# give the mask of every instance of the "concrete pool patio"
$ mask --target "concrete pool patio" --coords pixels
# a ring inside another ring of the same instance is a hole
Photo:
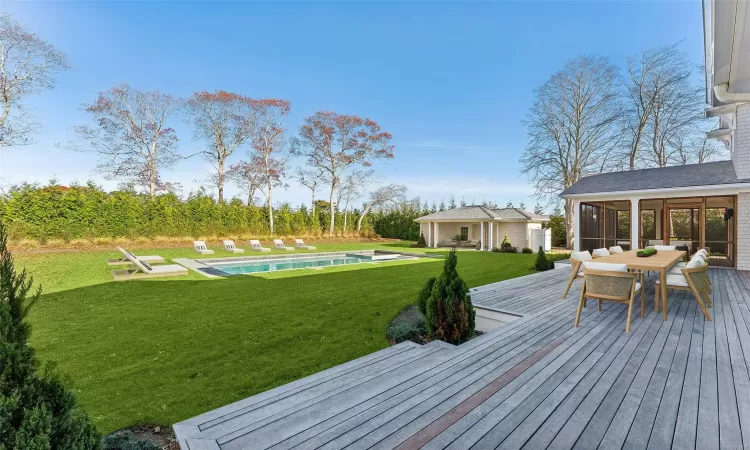
[[[472,290],[473,303],[521,315],[518,319],[456,348],[438,341],[422,346],[410,343],[400,344],[176,424],[174,428],[182,449],[293,448],[539,448],[739,448],[750,442],[750,307],[750,274],[729,269],[711,269],[714,286],[712,321],[705,321],[691,293],[672,291],[668,299],[669,313],[666,322],[653,309],[654,277],[646,279],[646,317],[634,316],[630,334],[624,331],[625,306],[606,302],[598,313],[594,301],[585,308],[580,328],[573,328],[576,298],[561,299],[570,271],[558,269],[486,285]],[[572,290],[580,290],[580,281],[576,281]]]

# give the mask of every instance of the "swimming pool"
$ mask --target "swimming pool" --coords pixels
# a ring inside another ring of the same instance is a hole
[[[366,263],[373,263],[383,261],[405,259],[413,259],[413,257],[399,254],[377,254],[373,251],[364,251],[356,253],[323,253],[304,255],[283,256],[223,258],[219,260],[199,260],[206,267],[198,269],[203,273],[217,275],[236,275],[262,273],[296,269],[322,268],[326,267]]]
[[[238,262],[236,263],[212,264],[212,266],[222,271],[232,275],[275,271],[295,269],[313,268],[362,263],[363,259],[355,257],[345,257],[325,257],[303,258],[286,258],[279,260],[253,261]]]

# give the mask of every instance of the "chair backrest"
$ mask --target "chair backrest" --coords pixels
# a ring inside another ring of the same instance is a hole
[[[286,247],[284,243],[279,239],[274,239],[274,241],[273,241],[276,248],[284,248]]]
[[[589,261],[593,259],[592,254],[588,251],[583,251],[579,252],[572,252],[571,255],[571,259],[574,259],[580,261]]]
[[[585,291],[587,295],[597,297],[617,300],[630,298],[632,292],[635,286],[636,278],[638,274],[634,272],[628,272],[626,264],[601,263],[593,262],[584,262],[584,275]]]
[[[706,262],[701,256],[696,254],[691,259],[688,263],[687,262],[686,268],[697,268],[701,267],[706,266]]]
[[[194,246],[195,250],[206,250],[207,248],[205,241],[194,241]]]
[[[128,260],[136,266],[140,270],[144,273],[149,273],[153,270],[150,265],[137,259],[134,255],[121,249],[120,249]]]
[[[692,243],[692,241],[678,240],[670,240],[670,244],[671,244],[675,246],[684,246],[691,247]]]
[[[224,247],[228,250],[232,250],[236,248],[234,243],[233,240],[224,240],[223,243]]]
[[[654,247],[656,250],[663,251],[672,251],[676,250],[676,246],[668,245],[654,245]]]
[[[648,240],[647,245],[651,246],[662,245],[664,244],[664,241],[659,239],[660,240],[654,239],[650,239],[652,240]]]
[[[613,246],[609,248],[609,252],[612,253],[624,253],[624,251],[622,247],[618,245],[617,246]]]
[[[605,248],[601,248],[599,249],[595,249],[592,253],[593,258],[600,257],[610,256],[610,252]]]
[[[260,244],[259,240],[250,240],[250,244],[252,248],[262,248],[261,244]]]
[[[301,239],[295,239],[296,245],[299,246],[306,246],[303,240]]]
[[[681,270],[686,279],[688,279],[695,287],[698,291],[702,291],[708,289],[708,266],[704,263],[703,265],[694,267],[686,267]],[[690,266],[690,263],[687,265]]]

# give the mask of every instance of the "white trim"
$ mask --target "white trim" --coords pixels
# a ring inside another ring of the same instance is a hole
[[[485,243],[484,239],[485,237],[484,230],[485,226],[485,222],[484,221],[480,223],[480,251],[486,250],[485,249]]]
[[[698,196],[729,195],[750,191],[750,183],[731,183],[733,184],[714,185],[653,189],[622,191],[605,192],[601,193],[588,193],[561,195],[559,196],[565,199],[573,199],[581,201],[585,201],[588,199],[596,199],[607,200],[605,199],[620,200],[623,198],[638,199],[659,198],[669,198],[671,193],[673,197],[683,197],[690,193],[694,193]]]
[[[639,200],[631,199],[630,226],[631,224],[631,250],[639,249],[639,245],[640,245],[638,233],[639,229]]]
[[[581,252],[581,202],[574,200],[573,203],[573,250],[577,252]]]
[[[465,223],[496,222],[526,223],[541,223],[548,222],[550,218],[544,219],[524,219],[520,218],[516,219],[491,218],[481,219],[472,218],[462,219],[444,219],[422,218],[416,218],[413,222],[422,223],[432,221],[436,222],[457,223]]]
[[[435,233],[434,242],[434,248],[438,248],[439,242],[439,224],[438,222],[434,222],[434,235]]]
[[[488,250],[492,250],[493,247],[494,249],[494,229],[493,222],[490,222],[489,225],[489,246]]]

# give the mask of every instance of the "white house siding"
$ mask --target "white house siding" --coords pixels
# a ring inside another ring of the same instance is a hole
[[[735,129],[732,155],[735,171],[738,178],[750,178],[750,104],[742,104],[737,107],[736,118],[736,129]]]
[[[427,245],[430,246],[432,245],[430,232],[429,227],[431,226],[431,222],[423,222],[421,223],[420,224],[420,233],[424,235]]]
[[[736,223],[737,229],[737,258],[736,265],[739,270],[750,270],[750,193],[739,193],[737,199]]]
[[[515,247],[520,251],[525,247],[528,246],[528,241],[529,233],[528,228],[531,224],[524,222],[495,222],[494,226],[495,234],[495,247],[499,247],[503,240],[506,232],[511,243]]]

